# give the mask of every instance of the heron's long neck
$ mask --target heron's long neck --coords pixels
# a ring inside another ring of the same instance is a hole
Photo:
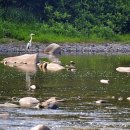
[[[32,42],[32,37],[31,35],[30,41]]]

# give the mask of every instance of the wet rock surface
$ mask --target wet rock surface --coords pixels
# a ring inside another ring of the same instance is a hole
[[[62,54],[75,54],[73,55],[82,54],[80,55],[89,54],[130,54],[130,44],[111,43],[96,44],[95,42],[95,44],[91,43],[59,43],[60,47],[61,45],[61,50]],[[50,44],[35,43],[33,44],[31,49],[27,50],[26,49],[26,43],[20,44],[14,44],[10,43],[12,44],[1,44],[0,47],[0,54],[17,53],[30,53],[43,52],[43,50]]]

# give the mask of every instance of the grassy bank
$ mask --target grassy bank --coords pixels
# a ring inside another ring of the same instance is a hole
[[[92,34],[86,34],[82,32],[77,31],[72,25],[65,23],[67,24],[55,23],[54,25],[50,25],[43,23],[34,23],[28,24],[20,23],[16,23],[5,21],[0,21],[0,43],[6,43],[10,42],[10,39],[18,39],[16,40],[22,41],[27,41],[30,39],[29,34],[32,33],[37,34],[33,37],[33,41],[35,42],[48,43],[54,42],[59,43],[67,43],[65,42],[72,43],[77,43],[75,42],[82,43],[87,43],[91,42],[96,43],[113,42],[113,41],[126,43],[130,43],[130,34],[119,35],[113,34],[107,30],[100,31],[96,34],[90,33]]]

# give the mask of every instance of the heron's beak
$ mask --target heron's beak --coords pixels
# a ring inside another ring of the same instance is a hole
[[[30,36],[36,35],[32,33],[31,32]]]

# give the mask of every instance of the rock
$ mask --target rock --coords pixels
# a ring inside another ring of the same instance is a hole
[[[65,66],[65,67],[67,71],[76,72],[77,68],[76,70],[75,63],[72,61],[70,61],[70,64]]]
[[[45,101],[40,103],[39,106],[39,107],[44,108],[53,109],[57,109],[59,107],[59,103],[66,101],[62,99],[60,100],[59,101],[56,97],[53,97],[49,98],[49,99]]]
[[[41,124],[36,126],[32,128],[30,129],[32,130],[52,130],[50,128],[44,125]]]
[[[36,85],[31,85],[30,88],[34,90],[36,89]]]
[[[115,69],[119,72],[123,72],[130,73],[130,67],[119,67]]]
[[[105,84],[109,84],[109,80],[101,79],[100,82],[101,83]]]
[[[130,97],[126,97],[128,98],[126,99],[130,101]]]
[[[39,104],[41,106],[39,108],[54,109],[57,109],[59,107],[59,103],[56,101],[48,102],[44,101],[46,102],[43,102]]]
[[[54,101],[56,102],[52,102],[48,104],[48,109],[55,109],[59,108],[58,102]]]
[[[98,100],[97,99],[96,104],[103,104],[108,102],[105,100]]]
[[[21,107],[25,107],[29,108],[34,107],[39,103],[39,100],[35,99],[37,98],[30,97],[24,97],[20,99],[19,102],[19,103]]]
[[[84,43],[62,43],[62,54],[76,54],[74,55],[79,54],[111,54],[109,55],[114,54],[130,54],[130,46],[129,44],[113,43],[105,43],[98,45],[100,44],[93,43],[95,44],[91,43],[88,44]],[[15,54],[20,52],[21,53],[26,52],[26,43],[24,43],[21,41],[14,41],[14,43],[11,42],[7,44],[1,44],[0,47],[0,54],[11,54],[9,53],[13,54],[13,53]],[[30,52],[42,52],[43,50],[44,47],[45,49],[48,44],[35,43],[29,51]],[[16,43],[20,42],[19,43],[19,44]]]
[[[60,45],[56,44],[57,43],[53,43],[51,44],[44,49],[44,53],[48,54],[52,54],[50,55],[55,54],[61,54],[61,49]]]
[[[0,62],[8,65],[9,64],[15,64],[13,65],[17,64],[15,65],[20,64],[24,64],[33,65],[37,63],[38,59],[37,54],[25,54],[23,55],[17,56],[5,58]]]
[[[115,99],[115,96],[112,96],[111,99]]]
[[[43,63],[39,63],[38,65],[41,70],[45,71],[49,71],[53,72],[60,71],[65,69],[66,68],[56,63],[51,63],[45,62]]]
[[[21,106],[11,103],[7,103],[9,102],[2,104],[0,104],[0,108],[1,107],[14,108],[19,108]]]
[[[118,97],[118,101],[122,101],[123,99],[123,97]]]

